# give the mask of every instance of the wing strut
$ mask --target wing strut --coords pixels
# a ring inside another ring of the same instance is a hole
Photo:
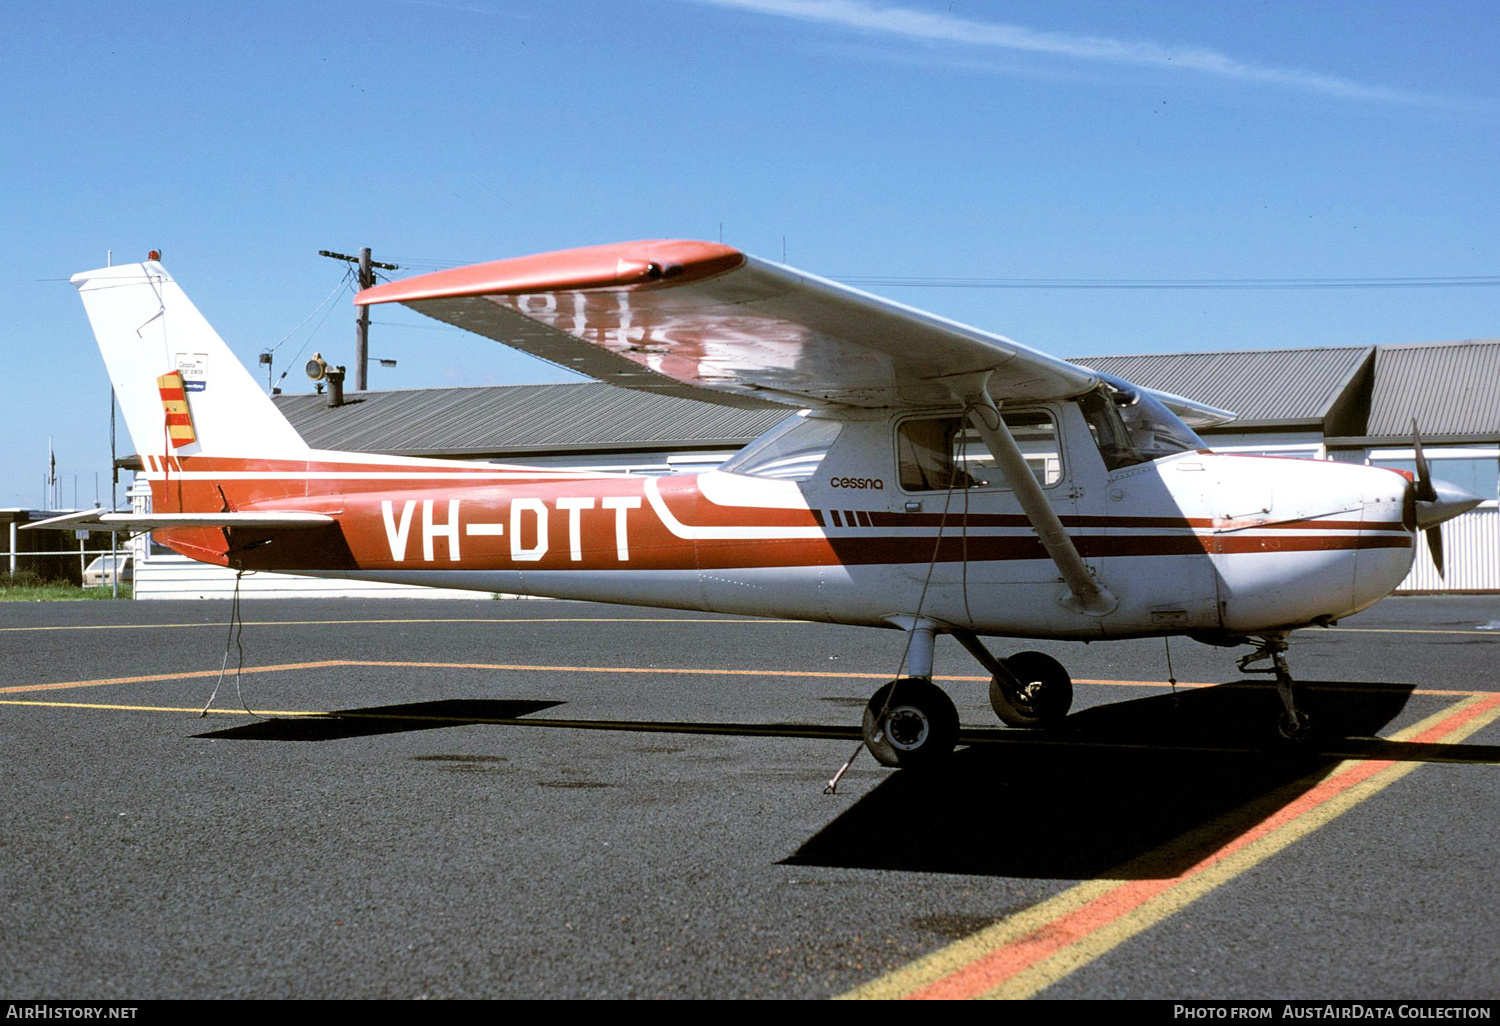
[[[957,399],[965,403],[969,418],[993,456],[1041,542],[1060,572],[1071,593],[1061,600],[1067,608],[1093,616],[1107,615],[1117,607],[1119,601],[1109,590],[1098,583],[1081,557],[1025,460],[986,387],[990,372],[955,376],[944,379]]]

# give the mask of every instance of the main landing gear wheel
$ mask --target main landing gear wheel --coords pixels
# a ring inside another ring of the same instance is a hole
[[[1071,706],[1072,698],[1071,680],[1063,666],[1051,657],[1039,652],[1020,652],[1002,661],[1003,665],[1015,679],[1014,683],[999,676],[992,677],[989,689],[990,702],[998,718],[1010,727],[1054,729],[1063,722]]]
[[[945,759],[952,751],[957,741],[959,720],[956,708],[945,692],[926,679],[913,677],[897,679],[880,688],[869,701],[863,719],[863,735],[870,752],[881,765],[899,768],[916,768],[932,765]]]

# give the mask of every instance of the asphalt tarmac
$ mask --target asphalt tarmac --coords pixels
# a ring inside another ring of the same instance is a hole
[[[940,640],[936,675],[960,707],[963,746],[942,770],[893,773],[861,753],[832,796],[824,785],[855,749],[864,702],[896,670],[904,639],[896,632],[553,601],[244,602],[243,675],[229,674],[203,718],[226,648],[227,602],[0,604],[0,996],[10,999],[596,997],[793,998],[990,995],[1047,998],[1485,999],[1500,995],[1500,684],[1500,597],[1394,598],[1332,630],[1299,632],[1289,654],[1320,735],[1304,750],[1275,743],[1275,691],[1234,667],[1237,654],[1179,639],[1169,649],[1161,640],[1096,644],[994,643],[998,653],[1037,648],[1060,658],[1078,683],[1074,715],[1057,735],[1001,728],[988,707],[982,672],[951,638]]]

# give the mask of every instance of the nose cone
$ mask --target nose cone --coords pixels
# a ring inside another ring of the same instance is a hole
[[[1483,499],[1462,488],[1445,481],[1434,479],[1431,483],[1435,498],[1428,500],[1417,499],[1416,504],[1416,518],[1419,528],[1427,530],[1455,517],[1478,505]]]

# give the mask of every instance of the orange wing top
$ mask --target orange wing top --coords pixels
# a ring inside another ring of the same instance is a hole
[[[1094,373],[1003,338],[707,241],[649,240],[542,254],[444,271],[382,285],[358,294],[358,305],[396,302],[587,375],[622,386],[739,405],[779,402],[801,406],[885,407],[951,404],[953,396],[942,378],[990,371],[989,386],[995,400],[1039,400],[1079,394],[1098,384]]]
[[[721,244],[676,240],[648,240],[639,242],[596,246],[482,263],[389,283],[358,293],[356,306],[391,302],[412,303],[427,300],[483,295],[510,295],[602,289],[635,289],[694,281],[738,267],[747,259],[741,252]]]

